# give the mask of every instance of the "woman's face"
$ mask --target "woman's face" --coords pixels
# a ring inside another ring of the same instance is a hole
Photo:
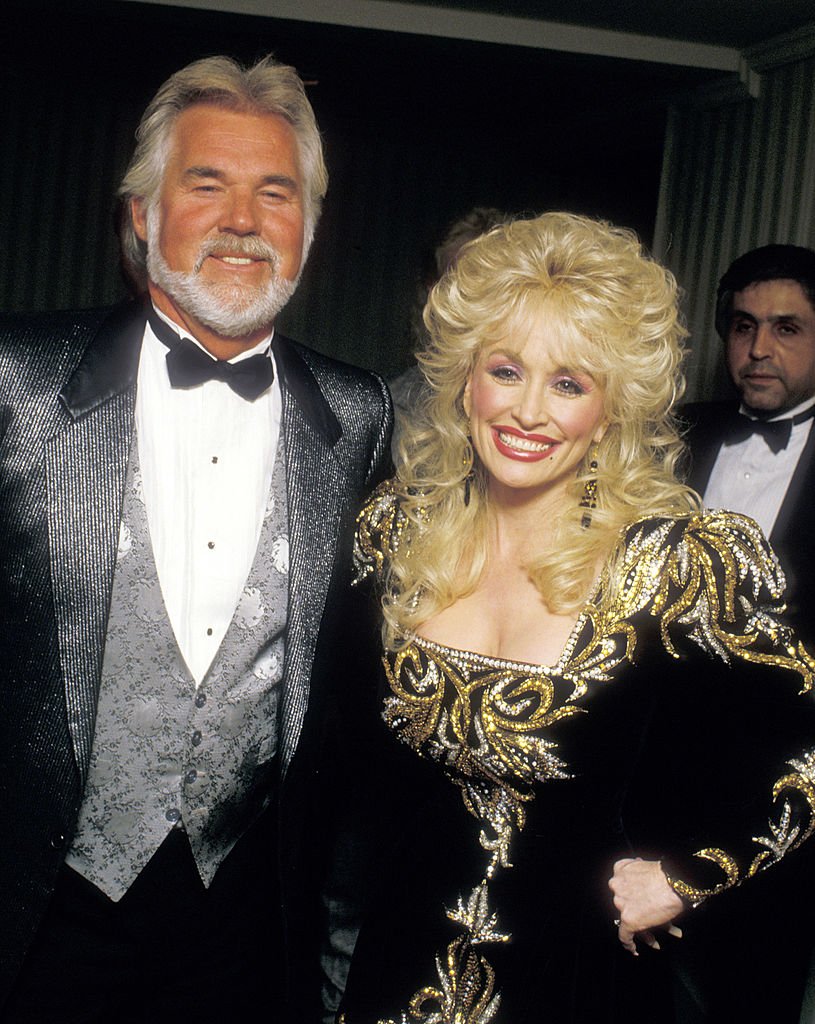
[[[501,342],[488,344],[481,351],[466,386],[463,399],[474,447],[486,471],[490,494],[495,500],[563,493],[572,481],[591,443],[601,441],[607,425],[603,390],[588,373],[571,368],[566,355],[574,343],[559,324],[559,317],[548,317],[544,309]]]

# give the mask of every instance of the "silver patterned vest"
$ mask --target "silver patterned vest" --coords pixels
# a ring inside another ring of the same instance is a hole
[[[77,830],[66,862],[114,900],[120,899],[173,827],[184,825],[203,881],[207,886],[235,843],[268,803],[274,782],[288,592],[288,535],[284,444],[280,438],[265,517],[254,562],[227,633],[198,690],[179,651],[164,606],[150,542],[135,440],[132,446],[110,610],[91,763]]]

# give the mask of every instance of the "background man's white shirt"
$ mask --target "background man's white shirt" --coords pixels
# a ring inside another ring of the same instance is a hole
[[[723,444],[715,462],[703,498],[706,507],[728,509],[746,514],[758,522],[767,537],[771,534],[791,480],[808,439],[813,422],[811,418],[793,426],[789,443],[784,449],[774,454],[761,434],[751,434],[746,440],[733,444]],[[771,418],[777,420],[790,418],[810,408],[815,402],[813,397],[789,411]]]

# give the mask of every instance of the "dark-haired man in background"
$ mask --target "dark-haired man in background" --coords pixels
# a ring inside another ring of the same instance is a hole
[[[251,1015],[315,1024],[319,1010],[320,875],[330,842],[325,756],[340,740],[325,724],[359,641],[348,590],[354,512],[386,463],[392,412],[383,381],[307,350],[274,332],[274,319],[297,286],[328,183],[319,134],[301,82],[293,70],[268,58],[246,70],[227,58],[208,58],[182,69],[162,86],[141,120],[137,148],[120,190],[124,208],[123,252],[131,276],[146,285],[147,300],[109,311],[4,317],[0,323],[0,601],[0,1018],[7,1023],[246,1021]]]
[[[724,343],[727,370],[739,397],[735,401],[691,404],[682,410],[692,460],[688,482],[702,495],[706,506],[747,513],[760,524],[779,557],[787,579],[787,613],[799,636],[812,651],[815,638],[815,539],[813,535],[813,500],[815,485],[815,251],[798,246],[775,244],[751,250],[735,260],[721,279],[717,296],[716,329]],[[776,1024],[797,1024],[808,955],[813,944],[812,907],[815,868],[811,852],[802,850],[742,891],[727,894],[690,916],[686,946],[691,954],[683,970],[683,997],[689,1000],[679,1018],[688,1023],[771,1019]]]
[[[716,327],[724,342],[727,368],[740,400],[687,405],[682,412],[690,427],[686,438],[693,458],[688,482],[699,491],[708,507],[727,508],[747,513],[759,523],[778,554],[788,580],[788,614],[803,640],[811,642],[815,635],[812,619],[812,598],[815,591],[815,551],[811,527],[811,498],[815,484],[815,432],[811,431],[815,407],[815,251],[793,245],[769,245],[751,251],[737,258],[719,282]]]

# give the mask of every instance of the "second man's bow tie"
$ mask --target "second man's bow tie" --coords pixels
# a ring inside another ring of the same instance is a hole
[[[214,359],[191,341],[180,336],[151,308],[148,312],[148,319],[154,334],[169,349],[166,359],[168,374],[172,388],[192,388],[211,380],[221,380],[245,400],[253,401],[272,385],[274,378],[273,366],[268,354],[257,354],[245,359],[233,362]]]
[[[735,417],[728,434],[728,442],[732,444],[741,442],[753,434],[760,434],[765,440],[772,452],[776,454],[788,446],[791,435],[792,427],[815,416],[815,405],[793,417],[788,417],[776,420],[765,420],[753,419],[740,413]]]

